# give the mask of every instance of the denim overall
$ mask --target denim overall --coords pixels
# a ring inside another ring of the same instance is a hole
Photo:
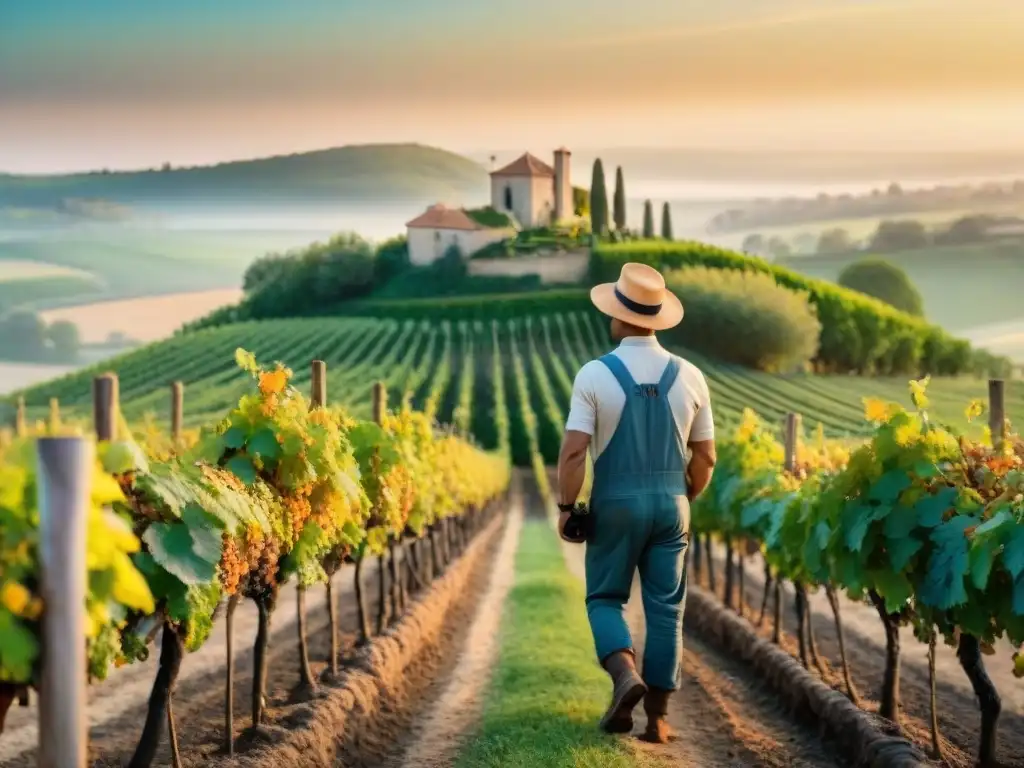
[[[685,469],[685,447],[667,398],[680,370],[679,360],[672,356],[658,384],[637,384],[617,355],[609,354],[599,359],[614,375],[626,395],[625,409],[608,445],[595,462],[590,507],[594,518],[585,553],[587,609],[598,657],[602,662],[614,652],[634,648],[624,614],[635,572],[638,568],[647,629],[643,663],[643,678],[648,687],[677,690],[682,650],[682,620],[686,591],[685,556],[689,518]]]

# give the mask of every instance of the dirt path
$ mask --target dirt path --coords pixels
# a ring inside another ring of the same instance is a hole
[[[944,738],[945,764],[953,768],[968,768],[973,765],[981,719],[972,689],[956,658],[955,650],[940,643],[936,657],[940,732]],[[876,698],[881,688],[884,660],[885,637],[879,617],[872,606],[843,598],[841,607],[848,657],[854,681],[866,708],[877,712]],[[989,674],[1002,697],[1003,709],[999,732],[999,755],[1004,768],[1024,768],[1024,684],[1012,676],[1012,648],[1001,642],[993,656],[984,659]],[[929,745],[929,690],[927,670],[927,646],[917,641],[909,627],[901,629],[901,683],[902,723],[907,733],[926,749]],[[823,590],[810,596],[818,651],[827,664],[826,681],[842,691],[837,637],[832,612]],[[763,597],[763,562],[758,555],[747,560],[745,583],[746,610],[756,623]],[[792,629],[796,622],[792,588],[787,583],[782,627]],[[718,595],[722,595],[724,580],[723,559],[716,558]],[[772,601],[768,600],[768,619],[760,630],[764,637],[770,636]],[[796,637],[787,632],[785,648],[796,655]],[[702,584],[708,586],[706,567]]]
[[[755,678],[741,663],[732,661],[689,634],[685,638],[681,689],[673,696],[668,720],[677,733],[671,744],[656,746],[639,743],[641,748],[674,764],[715,768],[738,768],[742,766],[769,766],[773,768],[829,768],[841,765],[833,756],[837,752],[808,728],[792,719],[778,704],[778,696]],[[635,646],[642,651],[644,638],[643,611],[639,591],[639,581],[635,581],[627,609]],[[569,567],[578,577],[583,578],[583,547],[564,545],[563,550]],[[641,706],[636,709],[634,734],[640,733],[647,723]]]
[[[496,660],[500,638],[499,631],[504,601],[515,580],[515,557],[524,516],[522,477],[518,472],[514,478],[508,520],[496,554],[490,565],[489,579],[450,675],[437,681],[423,697],[428,706],[410,728],[410,737],[400,756],[379,764],[383,768],[440,768],[451,765],[463,738],[475,725],[481,711],[483,697],[490,679],[490,672]]]

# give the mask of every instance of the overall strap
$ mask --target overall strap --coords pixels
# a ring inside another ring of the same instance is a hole
[[[621,359],[613,353],[608,353],[599,359],[613,374],[627,396],[633,393],[636,387],[636,383]]]
[[[681,368],[678,358],[672,355],[658,383],[658,391],[662,398],[667,398],[668,394],[679,375]]]

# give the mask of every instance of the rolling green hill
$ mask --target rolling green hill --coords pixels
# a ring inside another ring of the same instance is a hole
[[[221,204],[241,201],[281,203],[287,201],[344,201],[380,203],[445,199],[469,194],[478,196],[486,192],[487,178],[485,168],[466,158],[444,150],[413,144],[352,145],[348,146],[251,160],[232,161],[210,166],[119,172],[99,171],[66,175],[30,176],[0,174],[0,208],[50,208],[67,199],[99,199],[127,205],[148,203]]]
[[[91,405],[91,377],[111,369],[119,374],[123,413],[132,422],[150,414],[167,421],[170,381],[185,381],[186,423],[199,426],[219,417],[251,386],[233,362],[234,350],[241,345],[265,361],[281,359],[296,371],[296,386],[309,387],[309,362],[317,357],[328,362],[330,401],[344,403],[359,417],[369,416],[372,381],[385,380],[392,403],[403,397],[445,422],[470,430],[485,446],[494,447],[499,439],[495,423],[495,370],[500,371],[511,422],[511,444],[518,463],[528,464],[530,455],[523,401],[535,415],[540,448],[547,461],[554,461],[571,393],[571,381],[582,363],[610,349],[603,322],[590,312],[568,312],[527,321],[453,322],[359,318],[293,319],[239,323],[181,335],[25,391],[30,417],[43,419],[51,396],[59,399],[66,413],[88,418]],[[865,434],[862,398],[871,396],[908,403],[906,380],[829,376],[772,376],[688,356],[704,370],[712,391],[716,422],[723,428],[735,423],[744,407],[750,407],[775,424],[790,410],[802,413],[808,428],[820,422],[831,437]],[[965,427],[963,412],[969,400],[986,397],[986,382],[974,379],[936,379],[929,389],[935,417]],[[1024,392],[1011,387],[1007,404],[1011,418],[1024,419]],[[2,408],[5,422],[12,418],[10,398]]]

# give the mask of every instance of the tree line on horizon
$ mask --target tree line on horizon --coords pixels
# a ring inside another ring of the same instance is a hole
[[[595,237],[602,238],[610,236],[614,239],[636,233],[628,228],[624,174],[621,166],[616,167],[616,179],[611,214],[609,218],[609,207],[605,175],[602,161],[598,157],[593,164],[590,192],[590,209],[591,231]],[[644,205],[642,235],[643,239],[654,239],[656,235],[652,200],[646,199]],[[672,241],[674,237],[669,203],[667,201],[662,204],[660,238]]]
[[[1015,216],[995,216],[984,214],[969,214],[937,227],[930,227],[923,222],[913,219],[882,220],[867,238],[859,240],[843,227],[829,227],[816,236],[812,233],[802,233],[789,241],[780,236],[751,233],[744,238],[740,249],[746,253],[764,257],[787,258],[795,253],[811,253],[819,255],[844,255],[860,252],[891,253],[923,249],[929,247],[964,246],[994,241],[1024,237],[1024,221]]]

